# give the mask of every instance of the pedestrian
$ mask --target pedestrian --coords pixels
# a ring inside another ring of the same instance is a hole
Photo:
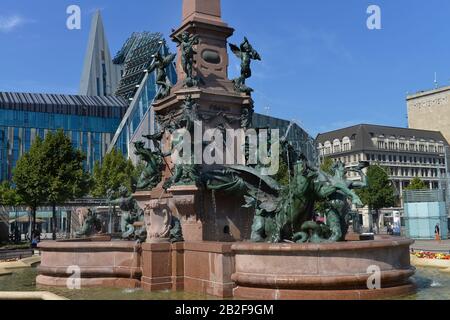
[[[440,228],[439,224],[437,224],[435,228],[435,237],[436,241],[441,241]]]

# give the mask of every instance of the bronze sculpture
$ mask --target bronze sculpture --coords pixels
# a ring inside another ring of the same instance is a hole
[[[88,213],[86,218],[81,229],[76,235],[78,237],[89,237],[98,234],[102,233],[102,223],[100,219],[98,217],[96,212],[90,209],[88,209]]]
[[[253,117],[254,111],[254,107],[252,106],[245,106],[247,107],[243,107],[241,112],[240,121],[241,128],[248,129],[252,127]]]
[[[233,80],[236,91],[248,94],[252,94],[250,93],[254,90],[246,85],[246,79],[250,78],[252,74],[251,67],[251,60],[261,60],[259,53],[255,50],[254,50],[252,46],[245,36],[244,40],[239,47],[233,44],[229,44],[232,51],[241,61],[241,76],[238,78]]]
[[[160,52],[157,52],[154,56],[154,60],[149,69],[148,74],[156,70],[156,83],[159,88],[158,92],[155,98],[157,100],[163,99],[170,95],[170,90],[171,92],[172,85],[167,75],[167,71],[166,70],[169,65],[173,62],[176,56],[175,54],[170,54],[166,56],[162,56]]]
[[[139,207],[135,199],[129,193],[127,188],[122,186],[119,190],[119,199],[111,200],[110,204],[114,206],[118,206],[121,211],[121,219],[122,239],[127,240],[140,240],[141,242],[145,242],[147,234],[144,225],[144,218],[143,211]]]
[[[199,80],[193,76],[193,66],[196,62],[193,57],[198,53],[194,49],[194,45],[199,45],[199,40],[198,35],[191,35],[188,31],[184,31],[181,35],[174,37],[174,41],[181,47],[181,61],[183,70],[186,75],[186,78],[184,84],[187,87],[193,87],[198,85]]]
[[[358,206],[363,205],[353,189],[367,187],[367,179],[362,171],[367,164],[362,164],[357,168],[352,170],[362,174],[363,182],[355,182],[344,179],[345,171],[342,164],[337,163],[334,168],[334,176],[327,175],[321,171],[308,165],[305,157],[300,155],[293,166],[293,173],[290,184],[283,188],[272,178],[262,175],[258,166],[254,168],[241,166],[232,166],[203,173],[202,178],[207,189],[225,192],[239,196],[243,196],[246,202],[244,207],[256,211],[252,228],[251,241],[275,243],[284,242],[313,243],[343,241],[348,230],[348,215],[350,211],[349,201]],[[328,209],[326,213],[327,220],[326,224],[315,222],[314,204],[319,200],[326,200],[328,204]]]
[[[163,160],[164,156],[159,150],[155,152],[150,149],[145,148],[145,143],[141,141],[134,143],[135,149],[135,154],[140,157],[140,160],[144,162],[146,165],[139,179],[137,184],[136,189],[141,191],[144,190],[150,190],[157,186],[162,180]]]

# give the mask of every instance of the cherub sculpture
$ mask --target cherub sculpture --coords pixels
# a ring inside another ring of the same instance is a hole
[[[247,38],[244,38],[244,42],[239,47],[233,44],[229,44],[232,51],[241,61],[241,76],[238,78],[233,80],[236,91],[248,94],[252,94],[250,93],[253,92],[253,89],[245,85],[246,79],[250,78],[252,74],[251,69],[251,60],[261,60],[259,53],[255,50],[253,48]]]
[[[186,77],[184,85],[187,87],[192,87],[197,86],[199,81],[193,75],[193,66],[196,62],[193,57],[198,53],[194,49],[194,45],[199,45],[199,40],[198,35],[191,35],[188,31],[184,31],[182,34],[175,37],[174,40],[181,48],[181,56],[182,68],[186,75]]]
[[[160,52],[159,52],[154,55],[154,60],[150,67],[148,71],[150,73],[156,70],[156,82],[159,88],[158,93],[155,98],[155,100],[159,100],[169,96],[172,85],[168,78],[166,70],[169,65],[173,62],[176,56],[175,54],[170,54],[166,56],[162,56]]]

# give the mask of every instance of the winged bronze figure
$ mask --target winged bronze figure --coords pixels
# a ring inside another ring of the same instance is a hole
[[[155,100],[159,100],[169,96],[172,85],[167,75],[167,68],[174,60],[176,56],[175,54],[171,54],[164,56],[159,52],[154,55],[154,59],[148,71],[150,73],[156,70],[156,83],[159,88],[158,93],[155,98]]]
[[[233,44],[230,44],[230,48],[233,53],[241,60],[241,76],[238,78],[233,80],[235,87],[236,91],[245,93],[250,94],[254,90],[246,85],[246,79],[250,78],[252,74],[251,67],[251,60],[261,60],[261,57],[257,51],[253,48],[248,39],[244,36],[244,40],[239,47]]]

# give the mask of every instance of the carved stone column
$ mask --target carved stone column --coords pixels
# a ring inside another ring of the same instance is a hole
[[[144,212],[144,220],[147,233],[147,243],[153,243],[170,242],[170,233],[172,221],[172,217],[177,215],[177,209],[171,196],[166,194],[160,193],[161,197],[158,197],[158,192],[152,192],[138,192],[133,195],[139,206]]]
[[[199,197],[200,189],[194,185],[188,186],[174,186],[168,190],[173,196],[173,200],[177,210],[182,225],[184,240],[190,242],[199,241],[203,241],[203,224],[201,218],[201,209]]]

